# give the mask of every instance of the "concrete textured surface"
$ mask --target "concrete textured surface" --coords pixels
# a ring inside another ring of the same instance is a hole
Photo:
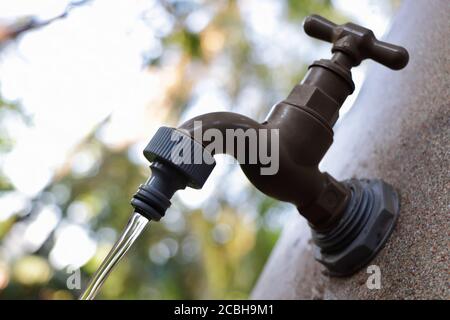
[[[450,3],[446,0],[405,0],[394,20],[391,31],[384,40],[405,46],[410,54],[410,62],[404,70],[392,71],[371,61],[366,80],[353,108],[341,121],[335,133],[335,141],[321,164],[321,169],[330,173],[339,179],[356,178],[382,178],[399,190],[401,197],[401,213],[396,227],[386,246],[371,263],[379,266],[381,270],[381,289],[367,289],[366,282],[369,276],[364,269],[352,277],[338,279],[325,276],[321,265],[314,261],[309,232],[304,220],[300,218],[287,226],[277,244],[253,292],[252,298],[262,299],[450,299],[450,245],[449,158],[450,142]]]

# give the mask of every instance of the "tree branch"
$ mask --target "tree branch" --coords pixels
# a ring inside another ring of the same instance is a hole
[[[71,10],[75,8],[87,4],[93,0],[82,0],[75,2],[70,2],[62,13],[56,16],[46,20],[39,20],[34,17],[28,17],[21,19],[19,19],[20,21],[13,23],[9,25],[0,25],[0,46],[4,45],[6,42],[13,41],[26,32],[44,27],[56,21],[67,17]]]

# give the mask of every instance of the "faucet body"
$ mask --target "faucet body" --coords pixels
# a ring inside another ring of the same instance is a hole
[[[261,174],[262,163],[240,162],[242,170],[254,186],[262,192],[276,199],[294,204],[311,225],[318,254],[317,259],[326,266],[332,275],[348,275],[358,270],[380,250],[392,230],[399,212],[398,195],[391,186],[379,180],[351,180],[339,182],[327,173],[319,170],[319,163],[333,142],[333,126],[338,118],[339,110],[345,100],[354,90],[350,69],[365,59],[370,58],[393,69],[402,69],[408,63],[408,53],[404,48],[378,41],[370,30],[351,23],[340,26],[314,14],[305,20],[304,29],[311,36],[333,43],[331,59],[322,59],[311,64],[302,82],[294,87],[286,99],[274,106],[265,120],[261,123],[242,115],[229,112],[213,112],[196,117],[175,128],[161,127],[144,151],[144,155],[152,164],[152,178],[138,190],[131,202],[137,211],[154,220],[159,220],[164,214],[175,191],[187,187],[201,188],[214,167],[212,142],[196,136],[196,131],[214,129],[227,139],[227,130],[276,130],[278,134],[279,167],[275,174],[267,175]],[[192,150],[184,162],[173,160],[173,152],[182,148]],[[225,139],[221,152],[233,155],[235,151]],[[252,146],[250,141],[245,141],[245,152],[249,153]],[[193,161],[196,154],[200,154],[201,162]],[[276,142],[269,138],[264,142],[268,145]]]
[[[318,166],[321,160],[333,141],[333,132],[329,122],[323,120],[327,117],[319,111],[314,111],[314,99],[321,100],[329,99],[338,109],[333,111],[337,113],[340,105],[331,100],[320,88],[305,84],[301,84],[295,87],[287,99],[274,106],[265,121],[261,123],[239,114],[226,112],[210,113],[196,117],[179,126],[193,137],[195,133],[195,123],[201,123],[202,130],[215,129],[220,131],[223,137],[227,137],[226,131],[240,129],[245,131],[265,129],[270,130],[274,129],[278,130],[279,156],[279,169],[275,175],[262,175],[260,170],[261,164],[256,164],[241,163],[241,168],[252,184],[259,190],[267,195],[279,200],[292,203],[297,206],[300,213],[317,229],[326,229],[338,220],[347,203],[349,196],[349,189],[338,182],[328,174],[319,171]],[[224,141],[224,152],[234,156],[234,150],[226,150],[227,141]],[[201,141],[204,147],[208,150],[209,141]],[[248,141],[245,150],[249,150]]]

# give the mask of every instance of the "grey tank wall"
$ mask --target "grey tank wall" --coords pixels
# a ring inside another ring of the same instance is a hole
[[[335,133],[335,140],[321,165],[321,169],[327,171],[339,179],[379,177],[393,185],[401,193],[401,209],[400,218],[393,234],[385,247],[371,264],[379,265],[381,272],[381,289],[367,289],[366,282],[369,275],[366,269],[351,277],[343,279],[329,278],[322,273],[322,266],[314,261],[309,230],[304,220],[299,216],[285,228],[254,289],[252,297],[258,299],[386,299],[436,298],[450,299],[448,280],[450,261],[449,159],[450,95],[450,6],[447,0],[412,0],[404,1],[385,40],[406,47],[410,54],[410,64],[403,70],[394,72],[371,61],[366,80],[353,108],[342,120]]]

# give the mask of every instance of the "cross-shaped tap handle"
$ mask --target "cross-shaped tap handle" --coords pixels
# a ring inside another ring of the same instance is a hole
[[[389,43],[377,40],[372,31],[359,25],[352,23],[347,23],[342,25],[338,25],[318,15],[311,15],[306,18],[303,26],[306,33],[310,36],[333,44],[332,53],[342,52],[351,59],[351,66],[358,66],[363,59],[371,59],[392,69],[396,70],[401,69],[407,65],[409,58],[408,52],[405,48]]]

